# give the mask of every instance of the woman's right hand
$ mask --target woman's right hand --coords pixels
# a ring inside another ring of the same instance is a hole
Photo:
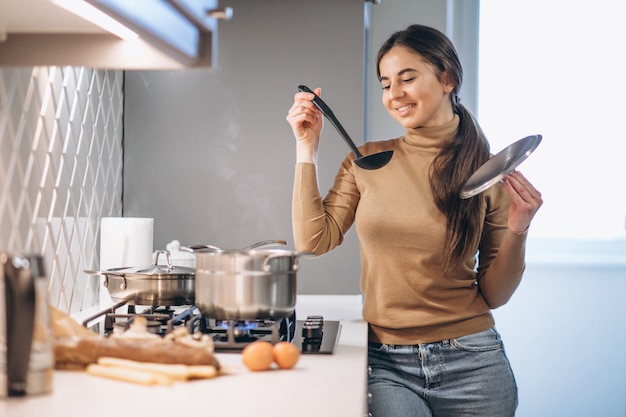
[[[314,97],[312,93],[302,92],[297,92],[294,97],[294,102],[288,112],[286,119],[291,127],[297,142],[297,162],[307,162],[316,163],[320,135],[323,125],[323,115],[317,108],[312,101]],[[322,93],[318,87],[314,91],[318,96]]]

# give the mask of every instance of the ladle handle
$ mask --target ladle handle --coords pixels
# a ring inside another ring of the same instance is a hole
[[[344,140],[355,154],[356,158],[360,158],[363,156],[360,152],[357,147],[351,139],[328,105],[308,87],[303,85],[298,86],[298,91],[313,93],[315,97],[314,96],[313,102],[319,109],[328,119],[334,126],[340,134]]]

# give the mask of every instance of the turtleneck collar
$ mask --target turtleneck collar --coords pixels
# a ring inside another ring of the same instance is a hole
[[[459,117],[456,113],[453,118],[449,122],[439,126],[429,127],[410,128],[406,130],[405,135],[401,140],[411,146],[418,147],[424,150],[429,150],[436,151],[441,149],[454,133],[457,129],[460,121]]]

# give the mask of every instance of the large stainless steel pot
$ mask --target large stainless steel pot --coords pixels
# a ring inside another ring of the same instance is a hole
[[[195,269],[172,265],[169,251],[159,249],[155,254],[154,265],[142,267],[133,267],[113,268],[102,271],[83,271],[88,274],[105,276],[104,285],[108,290],[113,302],[124,302],[133,305],[166,306],[187,305],[194,305],[195,295]],[[160,254],[165,254],[168,260],[167,265],[158,265],[158,258]]]
[[[302,254],[281,249],[251,249],[247,250],[196,251],[196,260],[195,303],[204,316],[217,319],[232,320],[278,319],[287,317],[294,312],[296,300],[296,272],[298,268],[298,259]]]

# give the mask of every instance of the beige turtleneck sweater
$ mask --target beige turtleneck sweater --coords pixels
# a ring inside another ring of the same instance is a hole
[[[345,235],[354,223],[359,238],[361,257],[361,289],[364,296],[363,317],[370,324],[369,341],[391,344],[414,344],[445,340],[481,331],[495,325],[490,309],[505,303],[515,290],[523,273],[525,236],[507,230],[507,211],[509,199],[502,186],[496,184],[483,193],[486,202],[481,242],[477,250],[478,266],[475,257],[468,257],[463,264],[445,274],[440,267],[445,238],[446,218],[435,205],[428,180],[428,168],[444,142],[458,126],[458,116],[449,123],[441,127],[409,129],[403,138],[367,143],[359,148],[366,155],[390,149],[394,152],[390,162],[379,170],[364,170],[353,164],[354,156],[349,154],[341,165],[333,186],[324,199],[320,196],[315,165],[311,163],[298,163],[296,167],[292,210],[295,245],[298,251],[324,254],[342,243]]]

